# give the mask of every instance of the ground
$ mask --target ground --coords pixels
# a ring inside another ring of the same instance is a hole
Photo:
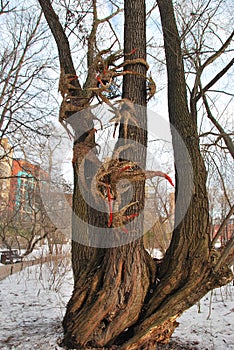
[[[0,282],[0,348],[3,350],[63,350],[58,344],[62,337],[62,330],[61,323],[65,310],[66,304],[72,291],[72,273],[68,258],[56,262],[48,263],[26,268],[22,271],[6,278]],[[184,313],[179,320],[180,324],[173,336],[172,341],[169,345],[163,346],[162,349],[183,350],[181,349],[219,350],[234,349],[233,319],[234,309],[234,286],[231,284],[220,289],[216,289],[211,293],[207,294],[200,302],[200,313],[198,313],[198,305],[196,305]]]

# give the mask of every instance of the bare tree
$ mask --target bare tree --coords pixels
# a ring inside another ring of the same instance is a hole
[[[181,313],[199,300],[207,291],[227,283],[233,278],[229,268],[233,245],[233,238],[229,241],[219,257],[214,259],[210,236],[210,222],[208,196],[206,187],[207,173],[200,148],[197,124],[197,102],[202,100],[207,111],[205,94],[218,78],[218,73],[205,87],[201,87],[199,74],[196,80],[189,105],[181,45],[182,40],[177,28],[172,0],[158,0],[164,43],[168,80],[168,104],[175,163],[176,187],[175,226],[169,248],[161,261],[156,263],[144,249],[143,240],[139,233],[143,233],[143,222],[139,215],[144,207],[144,180],[160,173],[145,170],[146,159],[147,134],[146,129],[147,115],[144,108],[134,106],[133,102],[146,107],[147,87],[151,97],[156,92],[153,78],[145,76],[148,66],[146,62],[146,20],[145,1],[124,1],[124,61],[118,66],[117,60],[123,58],[122,51],[113,51],[116,37],[112,38],[110,45],[98,49],[98,35],[101,24],[108,23],[121,10],[110,0],[115,10],[104,19],[99,17],[99,9],[97,0],[83,3],[92,13],[92,27],[87,38],[87,72],[84,84],[77,76],[67,35],[49,0],[39,0],[49,26],[58,46],[61,73],[59,87],[63,99],[60,109],[60,120],[68,132],[74,134],[74,176],[72,261],[75,282],[73,294],[68,304],[64,322],[64,344],[70,348],[103,348],[128,350],[133,349],[155,349],[156,343],[167,342],[177,325],[176,319]],[[119,136],[111,159],[99,161],[93,120],[97,119],[91,107],[94,100],[100,103],[106,103],[116,116],[112,120],[116,125],[120,122]],[[129,180],[134,190],[130,202],[124,204],[125,190],[120,191],[117,184],[120,180]],[[117,108],[112,99],[116,97],[111,88],[122,75],[123,81],[122,99]],[[231,35],[213,57],[207,58],[205,66],[228,47]],[[100,201],[104,206],[109,203],[109,213],[90,204]],[[185,210],[187,192],[191,192],[191,200],[182,219],[180,214]],[[114,238],[116,245],[105,249],[105,239],[110,241]],[[66,5],[66,13],[69,18],[78,15]],[[231,152],[229,136],[224,135],[224,143]],[[118,197],[120,210],[112,211]],[[127,245],[123,242],[127,234],[132,238]],[[187,147],[184,151],[177,131]],[[86,243],[81,245],[80,236]],[[221,69],[220,76],[226,73]],[[190,157],[188,162],[187,151]]]
[[[42,100],[48,101],[50,90],[52,98],[53,83],[49,76],[49,71],[56,68],[48,51],[44,51],[48,48],[48,38],[41,17],[40,8],[34,4],[18,4],[13,8],[9,1],[3,1],[1,5],[3,9],[1,13],[1,25],[4,32],[0,53],[0,138],[8,138],[11,142],[12,146],[18,150],[33,135],[34,141],[36,136],[41,137],[48,137],[50,133],[46,117],[53,114],[54,105],[41,104]]]
[[[16,207],[12,205],[9,195],[11,190],[10,185],[15,180],[12,174],[12,163],[14,158],[23,158],[34,164],[38,164],[43,145],[51,133],[51,122],[55,105],[53,98],[53,81],[50,77],[51,72],[57,70],[49,51],[49,43],[40,8],[36,3],[20,3],[13,6],[11,1],[1,1],[0,7],[2,35],[2,43],[0,51],[0,143],[1,150],[0,161],[0,187],[5,198],[1,198],[1,237],[4,244],[9,247],[13,244],[26,247],[26,251],[30,252],[35,245],[35,240],[39,241],[45,233],[42,228],[42,206],[35,208],[34,203],[35,195],[27,188],[27,198]],[[25,214],[24,221],[20,221],[20,213],[26,205],[30,211]],[[22,176],[22,181],[31,181],[26,177]],[[48,121],[48,115],[50,119],[50,125]]]
[[[196,121],[198,128],[202,153],[208,170],[208,177],[207,190],[211,189],[211,194],[214,187],[218,186],[219,190],[217,194],[221,201],[226,206],[224,210],[220,208],[221,222],[221,227],[229,221],[233,212],[233,199],[231,195],[232,182],[234,146],[233,141],[233,135],[231,115],[232,115],[231,104],[233,100],[233,92],[231,88],[230,77],[230,73],[234,63],[233,56],[233,37],[234,33],[230,25],[232,18],[226,8],[231,5],[228,1],[210,2],[194,2],[184,7],[185,3],[177,4],[178,8],[177,14],[180,19],[181,26],[180,33],[182,44],[182,52],[188,77],[187,81],[189,96],[189,101],[190,113]],[[213,246],[218,238],[218,234],[212,244]],[[220,17],[220,13],[226,14]],[[217,32],[217,22],[219,27]],[[223,230],[219,230],[220,235]]]

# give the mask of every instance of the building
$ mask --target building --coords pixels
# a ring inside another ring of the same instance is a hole
[[[9,143],[7,138],[3,138],[0,142],[0,213],[3,213],[9,205],[9,200],[11,181],[12,171],[13,153],[13,149]]]
[[[0,142],[0,221],[5,220],[8,216],[14,217],[14,219],[26,217],[28,215],[32,214],[37,207],[41,206],[40,193],[39,188],[42,182],[47,185],[49,177],[48,173],[42,170],[39,166],[20,158],[13,158],[13,148],[10,144],[7,138],[3,138]]]
[[[40,189],[39,189],[41,182],[45,182],[45,186],[46,185],[49,175],[44,171],[37,165],[35,165],[23,159],[13,159],[12,164],[12,169],[10,187],[10,199],[9,206],[10,210],[15,212],[18,218],[27,218],[27,216],[32,214],[36,209],[40,209],[41,205],[40,194]]]

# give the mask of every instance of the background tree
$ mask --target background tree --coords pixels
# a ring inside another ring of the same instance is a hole
[[[199,143],[196,102],[207,92],[196,84],[193,96],[193,108],[189,108],[180,36],[176,24],[173,5],[170,0],[158,1],[164,40],[168,80],[168,104],[174,152],[176,180],[176,195],[175,220],[179,223],[174,229],[170,245],[163,259],[156,265],[144,249],[142,238],[136,239],[123,246],[122,236],[115,236],[119,244],[116,248],[102,249],[102,236],[96,237],[88,224],[92,224],[97,231],[109,226],[119,227],[116,218],[123,220],[121,211],[109,216],[89,205],[95,195],[92,191],[92,180],[102,166],[97,156],[94,127],[94,115],[89,107],[95,97],[101,102],[106,102],[111,108],[110,96],[105,95],[114,77],[109,65],[101,56],[111,54],[113,46],[104,47],[103,51],[97,49],[98,29],[113,18],[114,12],[104,19],[99,19],[97,1],[83,3],[92,11],[93,22],[87,41],[87,76],[83,86],[77,77],[67,36],[49,0],[39,0],[49,26],[57,43],[61,70],[60,89],[63,99],[60,110],[60,120],[68,131],[74,133],[75,140],[74,153],[74,185],[73,212],[87,224],[79,227],[74,214],[73,231],[72,254],[75,287],[63,322],[64,330],[64,344],[72,348],[101,348],[101,347],[126,349],[155,349],[155,343],[168,341],[177,324],[176,319],[182,312],[200,299],[207,291],[230,281],[232,277],[228,265],[233,247],[233,239],[229,241],[220,257],[214,256],[210,239],[210,225],[208,197],[206,186],[207,174]],[[114,151],[119,151],[117,158],[113,153],[113,164],[122,164],[119,174],[126,173],[123,164],[131,169],[132,175],[136,176],[129,159],[139,160],[138,179],[134,184],[133,201],[127,216],[133,219],[130,234],[142,232],[142,222],[134,217],[144,207],[144,179],[146,154],[134,144],[135,151],[132,157],[131,142],[137,141],[145,147],[148,139],[145,130],[146,114],[141,108],[134,110],[130,101],[146,106],[146,70],[147,66],[144,62],[146,54],[146,19],[145,4],[143,0],[132,1],[124,1],[124,46],[125,60],[124,71],[132,72],[124,74],[123,87],[123,98],[127,99],[116,113],[121,123],[119,131],[119,139]],[[82,195],[82,173],[78,176],[80,168],[85,168],[91,179],[84,184],[90,189],[87,202]],[[192,191],[192,198],[184,218],[180,222],[179,218],[185,206],[186,193]],[[103,162],[109,172],[104,166],[103,178],[107,175],[113,179],[116,168],[109,168],[111,163]],[[109,193],[113,183],[106,181],[102,195],[106,193],[110,204],[113,194]],[[187,148],[192,166],[192,174],[189,162],[175,129],[179,132]],[[75,13],[67,6],[65,11],[67,16],[74,17]],[[87,237],[87,245],[80,245],[79,236]],[[133,119],[133,126],[126,122],[126,113]],[[130,52],[133,61],[126,61]],[[128,144],[121,143],[121,139],[128,140]],[[119,7],[115,13],[119,13]]]
[[[0,143],[1,150],[0,161],[0,186],[5,195],[11,191],[10,184],[18,178],[12,179],[12,163],[14,158],[21,158],[35,165],[42,166],[48,172],[48,140],[51,135],[55,104],[54,94],[57,94],[57,84],[54,92],[54,80],[51,75],[56,75],[56,65],[50,51],[54,47],[50,45],[46,28],[43,22],[41,9],[35,2],[19,3],[14,5],[9,1],[1,1],[0,15],[2,44],[0,51]],[[28,183],[33,179],[37,189],[37,194],[27,186],[27,196],[18,205],[13,207],[10,199],[2,198],[0,206],[1,228],[1,243],[9,248],[14,246],[19,248],[26,249],[26,254],[30,253],[39,242],[50,232],[56,230],[50,222],[47,214],[46,214],[41,201],[37,200],[37,206],[35,206],[35,197],[39,197],[38,190],[40,179],[26,175],[21,178]],[[20,216],[24,211],[24,218]],[[25,206],[29,210],[25,212]],[[6,141],[8,145],[5,148]]]
[[[0,241],[1,246],[10,249],[17,247],[20,251],[24,250],[23,256],[29,255],[36,248],[46,240],[48,241],[49,250],[52,255],[55,246],[57,252],[58,244],[67,243],[69,235],[64,236],[67,224],[63,219],[63,206],[60,202],[59,194],[65,191],[67,199],[70,202],[71,194],[71,189],[69,189],[68,184],[64,185],[65,180],[59,176],[54,176],[52,181],[52,174],[57,174],[58,170],[52,163],[52,157],[60,143],[60,137],[50,139],[39,148],[38,144],[33,145],[29,152],[26,146],[21,148],[24,158],[14,158],[14,147],[9,144],[8,139],[4,138],[0,143],[2,150],[2,156],[0,160],[0,187],[1,191],[0,204]],[[49,217],[51,210],[60,217],[60,220],[56,227]],[[45,196],[56,198],[48,210],[45,204]],[[30,153],[29,159],[32,161],[27,161],[27,154]],[[64,233],[60,233],[62,228]]]
[[[0,69],[0,103],[1,107],[0,112],[0,122],[1,138],[5,137],[12,138],[12,143],[20,145],[24,143],[26,138],[29,138],[32,133],[42,136],[48,136],[49,132],[46,129],[46,115],[53,113],[53,107],[40,105],[40,100],[48,98],[47,89],[51,90],[53,84],[49,77],[49,69],[53,67],[52,61],[48,54],[43,61],[41,58],[48,43],[38,7],[33,4],[19,4],[12,9],[8,1],[5,7],[7,11],[1,13],[1,24],[2,28],[1,37],[2,39]]]

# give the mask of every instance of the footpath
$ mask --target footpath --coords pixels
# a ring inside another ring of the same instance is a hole
[[[14,274],[21,271],[25,268],[27,267],[45,263],[56,259],[59,257],[57,255],[53,256],[49,255],[49,256],[42,257],[32,260],[27,261],[23,261],[19,263],[11,264],[0,266],[0,281],[9,276],[10,275]]]

